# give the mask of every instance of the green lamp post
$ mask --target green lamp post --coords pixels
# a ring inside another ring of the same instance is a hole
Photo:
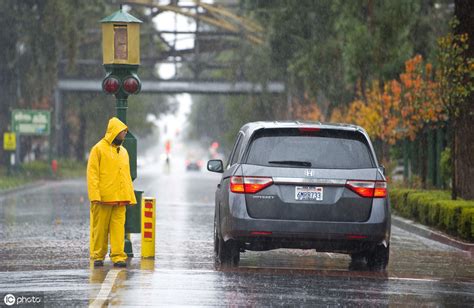
[[[137,74],[137,72],[140,62],[140,24],[143,22],[123,10],[121,5],[120,10],[101,20],[102,26],[102,37],[103,63],[106,73],[106,75],[102,83],[102,88],[105,93],[115,95],[116,99],[116,110],[117,116],[122,122],[127,123],[128,96],[139,93],[141,86],[141,82]],[[142,191],[135,191],[137,202],[136,206],[127,206],[125,230],[126,234],[125,243],[125,251],[129,257],[133,257],[132,245],[130,241],[130,233],[140,233],[141,221],[141,203]],[[130,169],[132,180],[135,180],[137,176],[137,141],[135,137],[129,129],[123,145],[127,149],[130,159]]]

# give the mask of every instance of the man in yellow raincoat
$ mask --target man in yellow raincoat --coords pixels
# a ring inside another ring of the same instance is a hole
[[[108,236],[110,232],[111,253],[110,258],[116,267],[126,267],[127,256],[124,250],[124,230],[126,210],[126,204],[136,204],[136,200],[130,173],[128,153],[122,145],[127,131],[127,126],[117,118],[113,117],[109,121],[105,137],[92,147],[87,167],[87,176],[88,194],[91,204],[90,214],[91,224],[91,236],[90,255],[94,262],[94,267],[103,266],[103,262],[108,249]]]

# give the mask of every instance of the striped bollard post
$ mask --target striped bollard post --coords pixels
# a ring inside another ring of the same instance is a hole
[[[156,198],[145,197],[143,201],[142,212],[142,217],[141,240],[141,254],[142,258],[155,258],[155,233],[156,211]]]

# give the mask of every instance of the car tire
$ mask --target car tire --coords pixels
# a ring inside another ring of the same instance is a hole
[[[357,262],[357,263],[361,262],[365,262],[367,254],[367,252],[359,252],[357,253],[353,253],[349,256],[351,256],[351,262]]]
[[[237,242],[232,240],[225,242],[219,234],[217,227],[218,224],[215,218],[214,223],[214,244],[215,262],[217,266],[232,267],[236,267],[239,265],[240,257],[240,248]]]
[[[359,252],[350,254],[351,260],[349,264],[349,270],[354,271],[358,271],[367,269],[367,252],[365,251],[361,251],[363,252]]]
[[[390,245],[384,246],[386,245],[377,245],[371,252],[367,254],[367,265],[370,269],[381,270],[385,270],[387,266],[389,261]]]

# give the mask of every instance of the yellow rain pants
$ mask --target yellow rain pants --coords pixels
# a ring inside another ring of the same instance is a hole
[[[101,204],[95,202],[91,204],[90,213],[91,224],[90,235],[90,255],[93,260],[104,260],[108,250],[108,238],[110,233],[111,252],[110,257],[113,263],[122,262],[126,262],[127,256],[124,251],[124,246],[126,207],[125,205],[115,205]]]

